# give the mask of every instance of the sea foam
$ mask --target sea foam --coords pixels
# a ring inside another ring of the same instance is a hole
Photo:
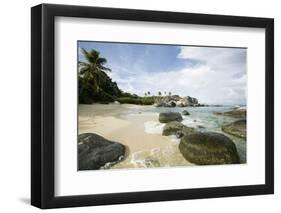
[[[149,134],[162,134],[164,126],[166,125],[156,121],[148,121],[144,123],[145,132]]]
[[[202,123],[201,119],[196,118],[198,119],[184,118],[183,122],[182,120],[182,124],[183,124],[189,127],[195,127],[195,128],[199,125],[203,125],[203,121]]]

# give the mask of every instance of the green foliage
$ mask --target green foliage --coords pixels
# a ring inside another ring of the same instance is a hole
[[[79,61],[79,103],[86,104],[90,104],[94,102],[111,102],[115,100],[114,96],[120,96],[121,92],[116,83],[117,82],[112,82],[111,78],[105,73],[111,71],[109,68],[105,67],[107,60],[101,57],[99,52],[93,49],[89,52],[82,48],[82,52],[86,60],[87,61]]]
[[[112,79],[106,74],[111,70],[105,66],[108,61],[104,58],[100,57],[100,53],[93,49],[91,51],[87,51],[84,49],[81,50],[85,58],[85,61],[79,61],[79,104],[91,104],[95,102],[100,103],[107,103],[112,102],[116,100],[121,103],[125,103],[143,105],[150,105],[154,104],[154,97],[139,97],[138,95],[125,92],[121,91],[118,87],[117,83],[112,81]],[[150,95],[149,90],[145,95]]]
[[[95,101],[93,102],[107,103],[115,101],[115,97],[103,91],[100,91],[96,96],[94,96],[93,100]]]
[[[127,97],[134,98],[138,98],[139,96],[135,94],[133,94],[126,92],[121,91],[121,93],[119,97]]]
[[[128,104],[145,105],[150,105],[154,104],[154,97],[120,97],[115,100],[119,101],[122,105],[124,103]]]

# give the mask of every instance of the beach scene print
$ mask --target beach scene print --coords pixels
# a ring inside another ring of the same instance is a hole
[[[148,44],[88,41],[77,41],[78,87],[78,134],[77,139],[78,171],[93,170],[138,169],[180,167],[219,165],[247,164],[247,80],[246,64],[247,48],[174,45],[166,44]]]

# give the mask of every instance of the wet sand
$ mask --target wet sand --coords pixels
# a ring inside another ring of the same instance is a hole
[[[118,105],[120,104],[94,104],[92,105],[79,105],[79,134],[84,133],[96,133],[110,140],[124,144],[127,148],[127,152],[125,160],[113,166],[112,168],[136,168],[159,167],[182,166],[193,165],[185,160],[178,149],[178,145],[179,141],[171,136],[162,136],[160,132],[148,133],[145,130],[145,126],[148,122],[158,124],[158,113],[143,112],[143,109],[150,106],[142,106],[126,104]],[[158,127],[161,131],[161,126]]]

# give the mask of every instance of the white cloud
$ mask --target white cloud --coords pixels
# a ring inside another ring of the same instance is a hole
[[[143,72],[133,73],[125,68],[115,67],[113,72],[110,74],[113,80],[117,81],[119,87],[125,91],[142,95],[149,90],[153,94],[157,94],[159,90],[163,93],[164,91],[183,96],[189,95],[198,98],[201,103],[218,104],[245,104],[246,100],[246,83],[247,79],[246,74],[246,49],[224,48],[188,47],[181,47],[178,57],[187,60],[196,60],[198,65],[186,67],[180,70],[172,70],[168,72]],[[127,77],[124,78],[124,72],[130,73]]]

